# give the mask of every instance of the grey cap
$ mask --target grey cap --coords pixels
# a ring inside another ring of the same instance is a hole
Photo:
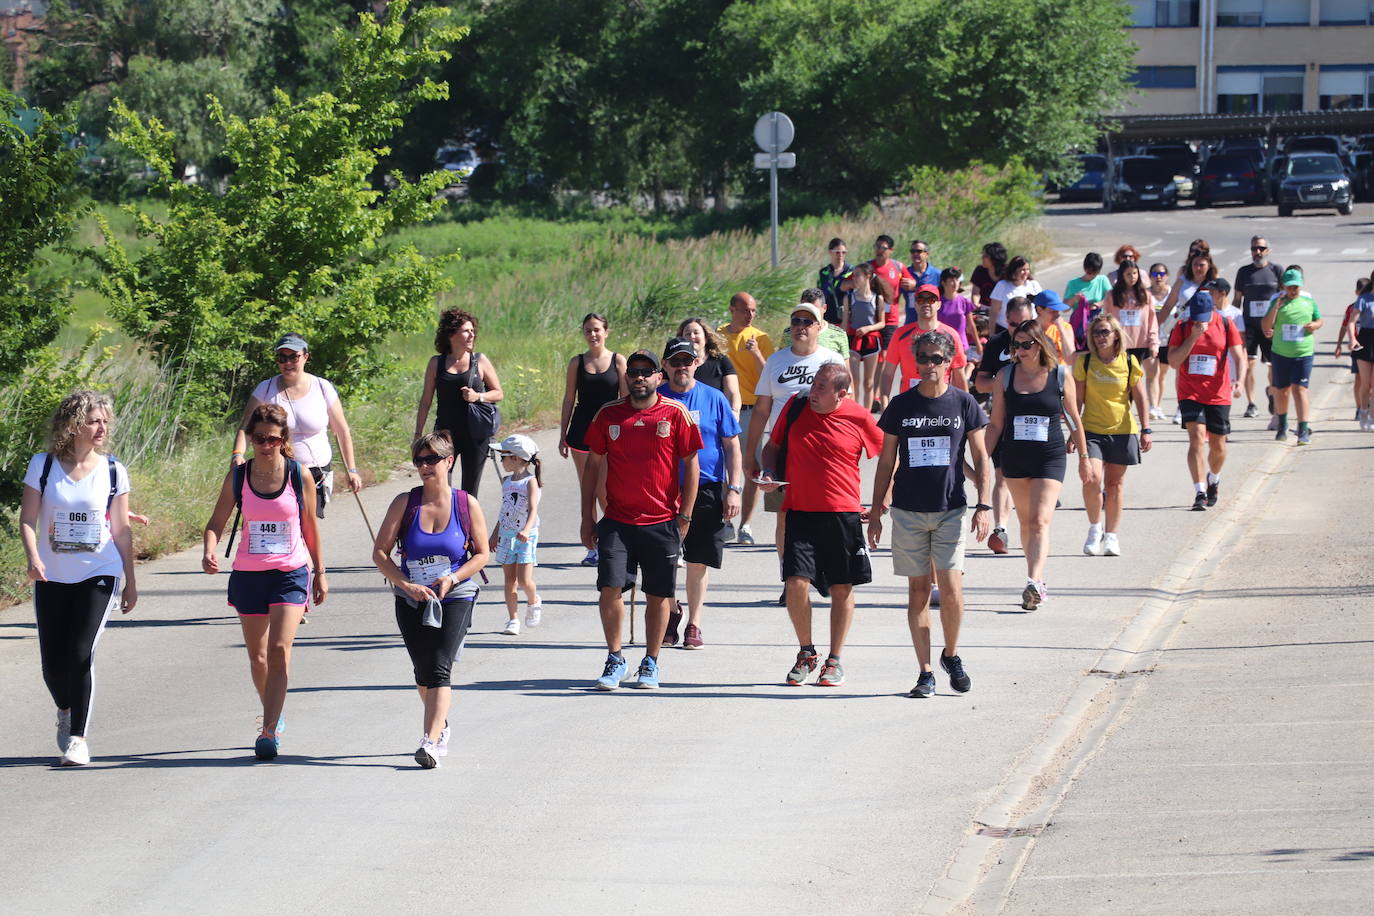
[[[274,348],[274,352],[284,349],[300,352],[308,352],[309,348],[307,343],[303,337],[296,333],[292,332],[284,335],[279,339]]]

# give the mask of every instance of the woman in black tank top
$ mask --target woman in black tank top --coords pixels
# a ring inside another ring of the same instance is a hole
[[[587,351],[572,358],[567,367],[565,394],[562,405],[560,428],[559,453],[564,459],[572,455],[580,484],[587,462],[587,448],[584,437],[592,419],[602,406],[613,400],[627,396],[624,356],[609,351],[605,345],[609,323],[603,315],[592,313],[583,318],[582,331],[588,345]],[[583,561],[583,565],[596,565],[597,551],[591,549]],[[604,513],[605,499],[603,486],[598,492],[598,500]]]
[[[998,444],[1000,470],[1011,493],[1019,521],[1028,574],[1021,605],[1026,611],[1035,609],[1046,600],[1045,567],[1049,546],[1049,525],[1062,488],[1068,449],[1079,452],[1079,476],[1086,487],[1095,483],[1093,467],[1088,460],[1074,385],[1065,384],[1055,346],[1050,342],[1034,318],[1015,326],[1010,345],[1012,364],[999,372],[993,387],[993,404],[986,439]],[[1060,416],[1070,419],[1070,440],[1066,443]]]

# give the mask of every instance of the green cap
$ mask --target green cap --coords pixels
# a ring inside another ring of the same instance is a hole
[[[1284,272],[1281,282],[1282,286],[1288,286],[1295,285],[1299,286],[1303,285],[1303,275],[1300,269],[1294,268],[1290,268]]]

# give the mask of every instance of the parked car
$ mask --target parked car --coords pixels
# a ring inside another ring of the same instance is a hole
[[[1267,170],[1266,187],[1270,201],[1277,200],[1279,185],[1284,175],[1288,158],[1285,154],[1278,154],[1271,159]]]
[[[1343,138],[1333,135],[1309,135],[1290,138],[1284,145],[1284,153],[1291,156],[1300,152],[1317,152],[1330,154],[1339,158],[1343,165],[1349,166],[1351,162],[1350,151]]]
[[[1169,165],[1176,183],[1180,197],[1190,197],[1194,194],[1198,159],[1192,148],[1186,144],[1154,144],[1141,147],[1138,153],[1161,159]]]
[[[1101,201],[1106,171],[1106,160],[1104,156],[1093,154],[1082,154],[1077,157],[1082,173],[1075,182],[1059,188],[1058,197],[1059,201],[1087,201],[1096,202]]]
[[[1228,138],[1216,146],[1211,155],[1242,155],[1251,159],[1260,171],[1264,170],[1269,156],[1264,140],[1260,138]],[[1205,170],[1206,161],[1200,167],[1200,171]]]
[[[1351,177],[1356,201],[1374,201],[1374,151],[1360,150],[1354,154],[1354,165],[1351,172]]]
[[[1209,158],[1203,166],[1194,197],[1196,207],[1203,208],[1222,202],[1242,202],[1252,204],[1263,204],[1267,197],[1263,175],[1250,155],[1242,153],[1219,153]]]
[[[1353,210],[1353,189],[1347,170],[1340,157],[1329,153],[1313,153],[1301,152],[1289,155],[1280,183],[1277,200],[1279,216],[1291,216],[1295,209],[1334,208],[1342,215],[1350,215]]]
[[[1117,159],[1110,163],[1103,194],[1103,209],[1108,211],[1137,208],[1172,208],[1178,206],[1178,188],[1170,164],[1158,158],[1149,156],[1126,156]]]

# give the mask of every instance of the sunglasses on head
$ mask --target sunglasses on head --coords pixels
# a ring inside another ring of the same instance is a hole
[[[272,436],[257,434],[253,434],[252,438],[255,443],[262,446],[278,446],[284,441],[282,436]]]
[[[1019,341],[1013,341],[1010,345],[1011,350],[1030,350],[1038,344],[1033,340],[1023,340]]]
[[[425,466],[434,466],[444,460],[444,457],[431,453],[414,457],[413,462],[416,467]]]
[[[793,326],[804,326],[809,327],[818,323],[815,319],[807,317],[792,317],[789,323]]]
[[[946,357],[942,354],[923,354],[916,355],[916,360],[918,364],[932,364],[937,365],[942,364],[946,361]]]
[[[627,368],[626,373],[628,377],[635,378],[644,378],[656,374],[658,370],[651,367],[641,367],[635,367]]]

